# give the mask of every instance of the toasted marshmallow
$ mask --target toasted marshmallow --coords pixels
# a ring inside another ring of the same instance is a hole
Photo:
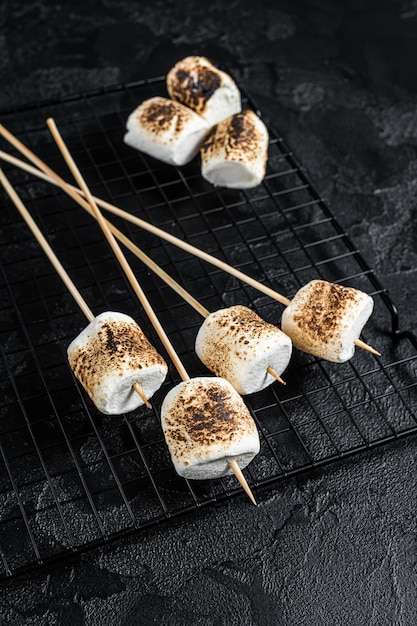
[[[206,120],[209,127],[230,116],[241,111],[241,97],[240,92],[235,82],[230,76],[213,65],[206,57],[196,56],[189,56],[178,62],[167,74],[166,82],[169,95],[175,100],[192,109]]]
[[[163,402],[161,409],[161,417],[162,427],[174,466],[179,475],[191,479],[206,479],[219,478],[232,473],[229,462],[235,460],[241,469],[247,466],[260,450],[260,442],[256,425],[242,398],[234,389],[229,382],[221,378],[207,377],[198,377],[183,382],[170,390]]]
[[[128,145],[168,164],[180,166],[190,162],[198,152],[202,142],[209,128],[205,120],[187,107],[175,101],[161,97],[152,97],[139,105],[129,116],[126,125],[127,131],[124,137],[124,142]]]
[[[165,380],[168,368],[164,360],[145,336],[139,326],[130,316],[120,313],[108,311],[99,315],[72,341],[67,350],[69,363],[75,375],[99,410],[106,414],[118,414],[131,411],[145,403],[133,388],[134,383],[138,383],[147,399],[151,398]]]
[[[207,135],[200,150],[201,158],[201,172],[203,177],[215,186],[242,189],[255,187],[261,183],[265,175],[268,155],[269,134],[265,125],[253,111],[248,109],[224,120],[212,128]]]
[[[277,380],[267,370],[271,367],[279,376],[285,370],[290,360],[292,349],[291,339],[278,328],[264,320],[253,311],[245,306],[236,305],[231,307],[219,310],[209,315],[200,328],[196,338],[195,347],[196,353],[202,361],[216,376],[220,376],[228,380],[239,394],[243,395],[253,393],[261,390]]]
[[[364,326],[372,313],[374,304],[373,299],[368,294],[356,289],[335,284],[322,280],[313,280],[299,290],[284,311],[282,317],[282,330],[291,337],[294,346],[305,352],[326,360],[336,362],[344,362],[352,358],[355,348],[354,342],[359,336]]]

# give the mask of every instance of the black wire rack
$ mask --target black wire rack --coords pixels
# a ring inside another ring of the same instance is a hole
[[[315,190],[288,147],[270,126],[269,168],[261,186],[244,192],[213,187],[201,177],[198,157],[182,169],[166,165],[127,147],[122,141],[126,119],[139,102],[153,95],[166,95],[164,77],[2,112],[1,122],[66,179],[71,180],[44,122],[53,117],[93,193],[213,254],[289,297],[312,278],[322,278],[361,289],[373,295],[376,309],[366,327],[364,340],[381,350],[381,359],[358,349],[350,362],[335,365],[296,351],[285,374],[286,386],[275,383],[260,393],[245,397],[261,435],[261,452],[244,472],[256,496],[262,499],[261,487],[417,432],[416,401],[417,342],[413,333],[399,329],[397,311],[374,273]],[[100,415],[76,381],[65,357],[68,344],[87,322],[6,195],[2,196],[0,247],[1,391],[0,424],[0,578],[8,577],[236,495],[244,496],[234,477],[215,481],[185,481],[173,469],[160,427],[159,410],[164,394],[180,380],[172,365],[165,383],[152,399],[152,410],[144,407],[124,416]],[[112,309],[132,315],[163,354],[164,350],[94,220],[56,187],[5,163],[5,172],[94,313]],[[110,219],[211,311],[238,303],[252,307],[266,320],[279,324],[283,306],[223,272],[148,233],[109,215]],[[194,341],[202,317],[133,257],[127,258],[186,368],[194,377],[208,373],[194,354]],[[260,113],[249,95],[242,89],[244,104]],[[18,156],[4,141],[1,148]]]

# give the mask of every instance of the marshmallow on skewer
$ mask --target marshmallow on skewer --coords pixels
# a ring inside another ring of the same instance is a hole
[[[230,382],[239,394],[244,395],[253,393],[261,390],[275,382],[276,378],[267,372],[270,367],[279,376],[286,368],[290,360],[292,349],[291,339],[277,327],[267,322],[250,309],[241,305],[235,305],[209,314],[198,331],[195,344],[196,353],[203,363],[217,376],[221,376]]]
[[[222,121],[212,128],[205,138],[200,150],[201,160],[201,172],[203,177],[215,186],[220,186],[239,189],[251,188],[260,184],[265,176],[268,153],[269,135],[266,127],[259,117],[251,110],[247,109]]]
[[[302,351],[332,362],[345,362],[354,356],[355,342],[372,313],[374,304],[372,297],[359,290],[321,280],[313,280],[299,290],[285,309],[282,316],[282,329],[291,339],[294,346]]]
[[[126,126],[127,132],[124,137],[124,142],[128,145],[168,164],[179,166],[186,164],[194,158],[198,152],[202,142],[209,128],[203,118],[187,107],[173,100],[156,96],[144,101],[129,115]]]
[[[121,313],[107,311],[95,317],[85,329],[72,341],[67,350],[69,363],[75,375],[99,410],[106,414],[119,414],[132,411],[144,403],[133,387],[135,383],[139,384],[146,398],[150,398],[160,388],[166,377],[168,369],[166,363],[149,341],[133,318]]]
[[[206,120],[209,127],[230,116],[241,111],[241,97],[239,89],[231,76],[214,66],[206,57],[198,56],[189,56],[178,62],[167,74],[166,82],[169,95],[175,100],[192,109]]]
[[[227,380],[215,377],[199,377],[184,381],[169,391],[163,402],[161,409],[161,421],[164,434],[175,469],[180,476],[190,479],[206,479],[219,478],[233,473],[229,463],[234,460],[241,469],[247,466],[260,450],[260,441],[256,425],[242,398]]]

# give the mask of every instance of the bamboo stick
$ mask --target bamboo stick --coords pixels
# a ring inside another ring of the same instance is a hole
[[[57,127],[53,119],[49,117],[47,124],[56,143],[67,164],[89,204],[100,226],[105,237],[108,242],[146,312],[155,329],[158,333],[163,344],[183,381],[190,380],[189,376],[160,323],[147,298],[139,284],[106,221],[103,217],[86,183],[61,136]],[[229,461],[230,467],[244,490],[250,498],[252,502],[256,505],[256,501],[244,476],[236,461]]]
[[[93,313],[54,252],[22,201],[10,183],[2,170],[0,168],[0,181],[12,201],[27,224],[46,255],[85,316],[89,322],[93,321],[95,317]],[[138,383],[134,383],[133,387],[147,407],[151,409],[151,404]]]
[[[228,273],[282,304],[287,307],[290,302],[288,298],[217,258],[161,229],[139,218],[100,198],[94,197],[95,202],[102,208],[167,241]],[[4,127],[0,123],[0,134],[52,179],[55,184],[62,186],[57,180],[57,175]],[[0,152],[0,157],[34,174],[40,176],[30,166],[21,162],[10,155],[4,156],[8,153]],[[355,346],[378,356],[382,354],[358,338],[354,340]],[[76,202],[85,207],[80,196],[80,190],[68,185],[67,192]],[[44,174],[39,177],[47,179]]]

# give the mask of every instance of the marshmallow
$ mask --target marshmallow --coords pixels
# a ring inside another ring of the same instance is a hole
[[[153,97],[143,102],[129,115],[126,126],[127,132],[124,137],[124,142],[128,145],[168,164],[180,166],[190,162],[198,152],[204,137],[209,128],[204,119],[190,109],[175,101],[161,97]]]
[[[207,135],[201,147],[201,172],[203,177],[215,186],[242,189],[255,187],[261,183],[265,175],[268,155],[269,134],[265,125],[261,120],[252,110],[249,109],[230,117],[213,127]]]
[[[206,479],[219,478],[232,473],[229,462],[234,459],[241,469],[247,466],[260,450],[259,435],[254,421],[245,403],[229,382],[221,378],[207,377],[200,377],[184,381],[169,391],[163,402],[161,409],[161,417],[162,427],[174,467],[180,476],[191,479]]]
[[[137,392],[131,387],[137,382],[148,400],[159,389],[166,377],[168,369],[164,360],[150,343],[138,325],[130,316],[120,313],[108,311],[99,315],[72,341],[67,350],[69,363],[75,375],[99,410],[106,414],[119,414],[132,411],[144,403]]]
[[[322,280],[313,280],[299,290],[284,311],[282,317],[282,330],[291,337],[294,346],[300,350],[329,361],[338,362],[344,362],[352,358],[355,349],[354,342],[359,336],[364,326],[372,313],[374,304],[370,295],[356,289],[335,284]]]
[[[219,310],[209,315],[200,328],[196,338],[195,349],[198,356],[202,361],[216,376],[220,376],[228,380],[239,394],[245,395],[262,390],[277,379],[266,371],[270,367],[279,375],[285,370],[290,360],[292,349],[292,343],[289,337],[275,326],[265,321],[252,310],[242,305],[236,305],[231,307]]]
[[[226,73],[218,69],[206,57],[190,56],[178,62],[167,74],[166,81],[168,93],[174,99],[192,109],[206,120],[209,127],[230,116],[241,111],[241,97],[239,89],[233,79]]]

